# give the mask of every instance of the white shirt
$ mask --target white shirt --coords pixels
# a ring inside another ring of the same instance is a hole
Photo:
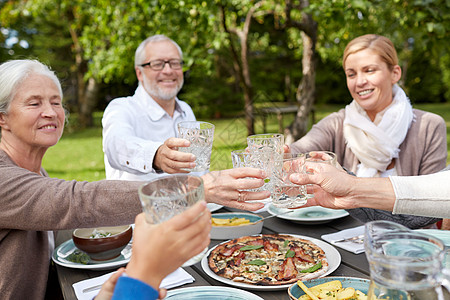
[[[103,145],[106,179],[147,181],[159,175],[153,168],[153,161],[156,151],[168,138],[177,136],[177,124],[182,121],[196,121],[195,116],[191,108],[186,102],[176,99],[175,111],[172,118],[146,91],[140,84],[133,96],[114,99],[109,104],[105,110],[102,120],[103,132]]]

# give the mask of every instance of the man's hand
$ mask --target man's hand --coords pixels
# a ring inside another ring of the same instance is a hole
[[[186,147],[190,146],[190,142],[186,139],[174,138],[169,138],[160,146],[155,154],[153,164],[155,168],[163,171],[170,174],[179,173],[188,173],[189,171],[182,170],[182,168],[191,168],[195,167],[195,155],[178,151],[178,147]]]

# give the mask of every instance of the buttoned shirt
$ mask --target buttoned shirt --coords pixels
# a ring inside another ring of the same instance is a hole
[[[195,116],[191,108],[186,102],[176,99],[175,109],[172,117],[139,85],[133,96],[114,99],[110,102],[105,110],[102,120],[103,132],[103,145],[105,169],[107,179],[144,181],[152,179],[159,175],[153,167],[153,161],[157,150],[168,138],[177,136],[177,123],[184,121],[196,121]]]

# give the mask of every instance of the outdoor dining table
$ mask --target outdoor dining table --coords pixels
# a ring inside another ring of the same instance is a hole
[[[318,239],[321,239],[321,235],[331,233],[361,225],[363,224],[350,216],[346,216],[323,224],[309,224],[305,223],[299,224],[288,220],[275,217],[265,220],[262,231],[263,234],[283,233],[306,236]],[[75,293],[72,286],[75,283],[87,279],[96,277],[114,271],[112,270],[105,270],[101,271],[84,269],[77,269],[56,265],[58,275],[58,279],[63,293],[64,299],[76,299]],[[358,254],[354,254],[338,247],[336,247],[340,254],[342,259],[338,268],[328,276],[342,276],[364,278],[369,278],[369,267],[368,262],[364,253]],[[227,286],[227,285],[212,278],[205,273],[202,268],[200,262],[190,267],[183,268],[196,279],[193,283],[183,285],[177,288],[200,286]],[[273,290],[269,291],[249,290],[251,292],[267,300],[290,299],[286,290]],[[57,241],[57,245],[71,238],[71,231],[62,231],[58,234]],[[211,240],[209,248],[213,247],[222,242],[221,240]],[[223,208],[216,212],[227,212],[227,208]],[[259,214],[265,216],[269,216],[269,212],[264,212]]]

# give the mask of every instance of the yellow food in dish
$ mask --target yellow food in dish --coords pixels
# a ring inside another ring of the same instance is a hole
[[[338,280],[328,282],[321,284],[308,288],[300,279],[297,283],[300,288],[305,292],[305,295],[299,296],[298,300],[355,300],[367,300],[367,296],[362,292],[351,287],[343,288],[342,283]]]
[[[212,217],[211,219],[212,221],[212,225],[215,226],[236,226],[238,225],[249,224],[250,222],[251,221],[245,218],[239,218],[235,217],[226,219]]]

